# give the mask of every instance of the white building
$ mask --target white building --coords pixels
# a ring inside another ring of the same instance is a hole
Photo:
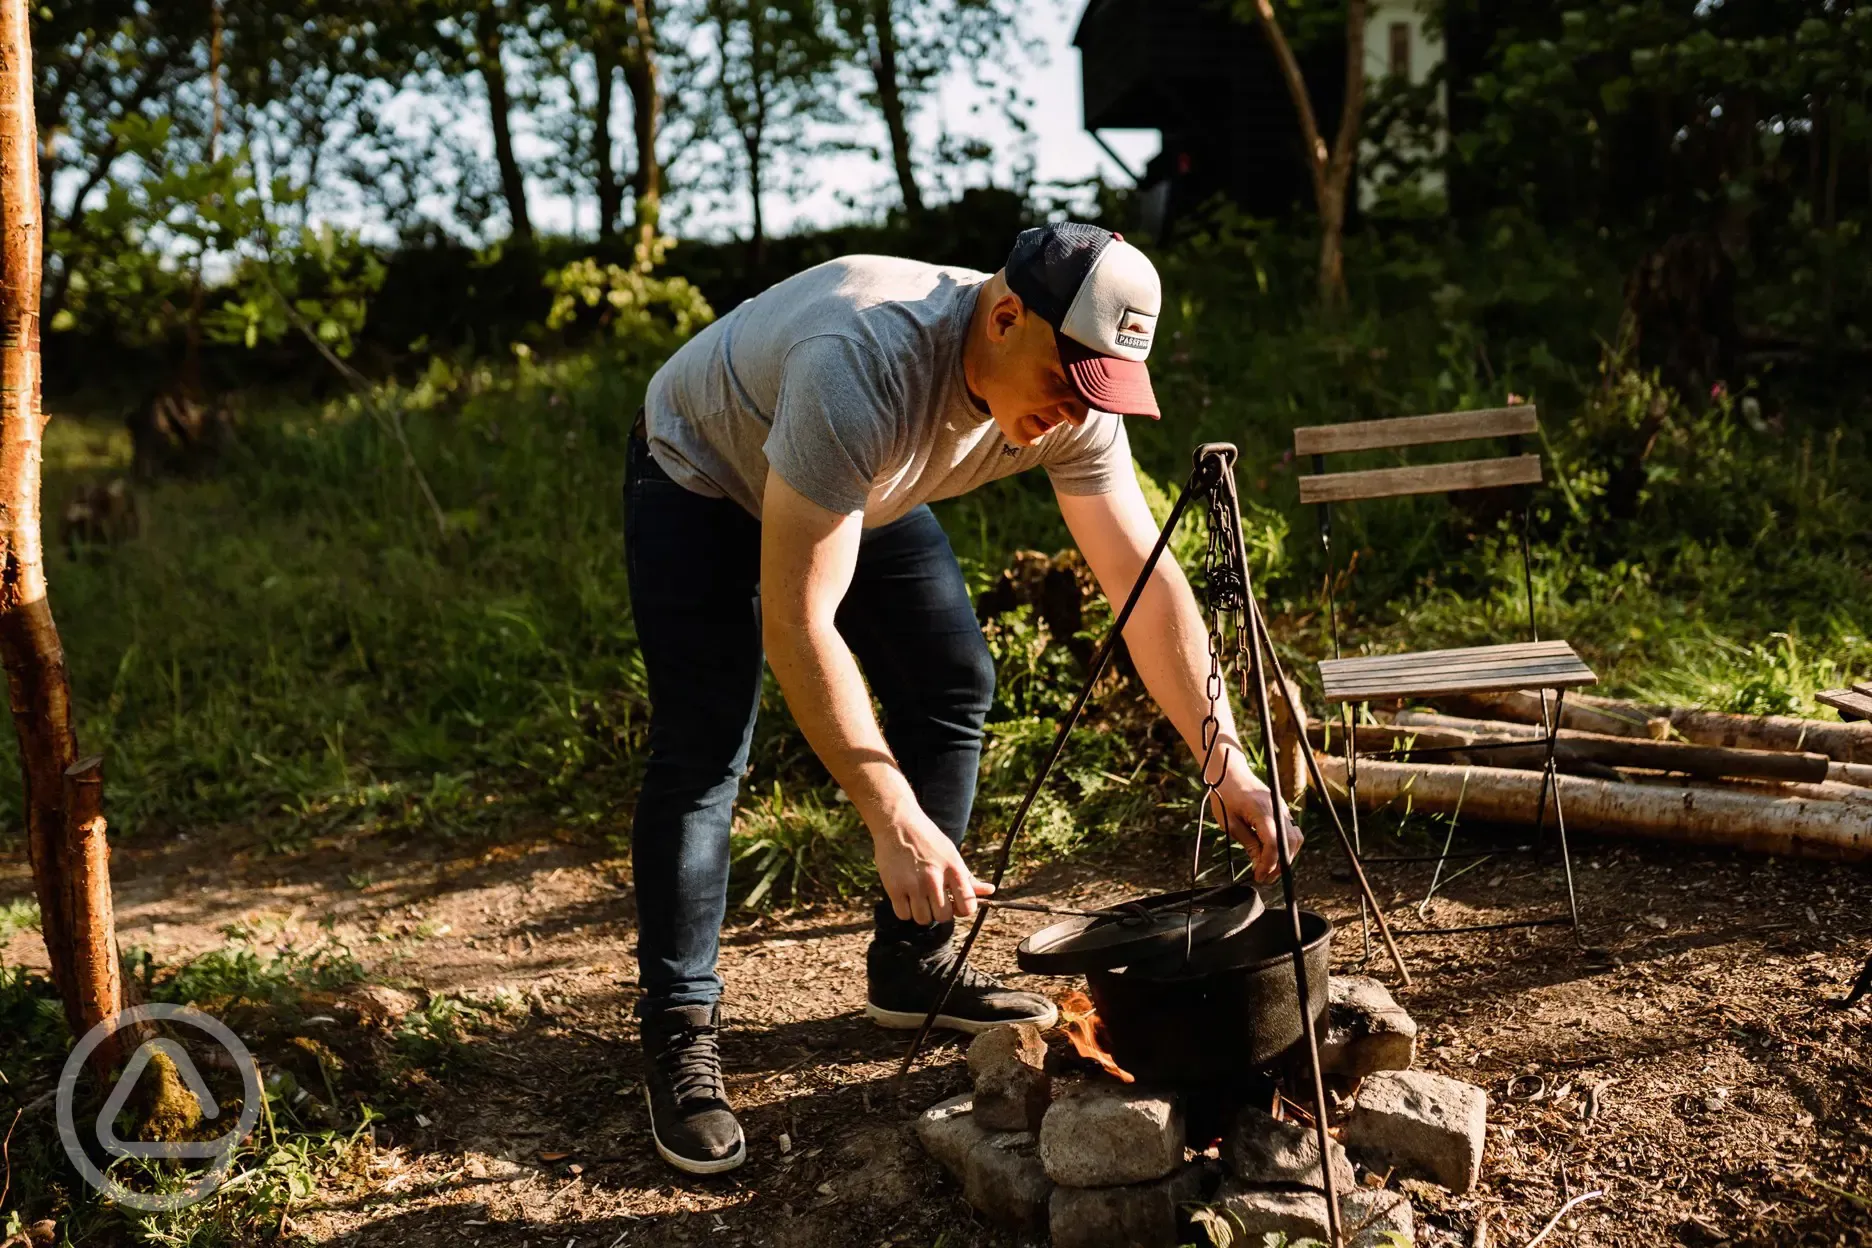
[[[1428,160],[1426,167],[1417,170],[1410,183],[1420,193],[1442,199],[1446,193],[1446,179],[1441,163],[1447,147],[1447,85],[1439,83],[1435,90],[1436,127],[1430,136],[1409,133],[1404,126],[1393,126],[1388,133],[1374,133],[1372,104],[1387,90],[1405,83],[1422,88],[1445,61],[1444,40],[1428,16],[1439,0],[1371,0],[1365,29],[1366,127],[1362,139],[1358,174],[1360,209],[1369,209],[1375,201],[1380,187],[1396,183],[1394,159]]]

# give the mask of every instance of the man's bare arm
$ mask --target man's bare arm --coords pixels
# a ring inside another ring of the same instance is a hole
[[[1201,725],[1210,711],[1207,690],[1210,665],[1206,622],[1185,576],[1173,557],[1159,561],[1125,631],[1129,652],[1144,685],[1200,762],[1205,757]],[[1135,480],[1128,477],[1109,493],[1087,496],[1059,495],[1061,513],[1108,600],[1117,610],[1131,590],[1160,531]],[[1255,849],[1257,874],[1267,879],[1276,867],[1273,833],[1275,813],[1265,787],[1246,765],[1226,687],[1215,707],[1219,733],[1208,779],[1220,781],[1219,794],[1231,832]],[[1291,847],[1298,848],[1298,833],[1281,812]]]
[[[976,880],[951,842],[922,810],[883,736],[855,658],[836,628],[835,616],[853,577],[862,529],[860,515],[843,516],[820,507],[796,491],[776,472],[768,473],[762,516],[761,603],[764,648],[793,714],[812,747],[851,800],[872,833],[880,876],[898,917],[927,923],[974,915],[976,898],[993,890]]]

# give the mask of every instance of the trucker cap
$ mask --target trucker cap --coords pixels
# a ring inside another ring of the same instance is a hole
[[[1017,237],[1004,269],[1010,290],[1054,328],[1065,373],[1078,393],[1093,409],[1125,415],[1161,416],[1146,365],[1161,309],[1161,284],[1153,265],[1138,249],[1112,230],[1071,222],[1027,229]]]

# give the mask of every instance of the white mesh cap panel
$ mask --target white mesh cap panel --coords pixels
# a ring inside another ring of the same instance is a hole
[[[1061,325],[1061,332],[1094,352],[1141,363],[1148,358],[1161,311],[1161,284],[1155,268],[1139,249],[1122,239],[1114,239],[1102,250],[1082,284]]]

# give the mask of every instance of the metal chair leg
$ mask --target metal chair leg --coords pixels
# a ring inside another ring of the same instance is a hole
[[[1356,716],[1351,703],[1342,703],[1342,721],[1346,736],[1348,800],[1350,812],[1352,842],[1354,853],[1362,859],[1362,843],[1356,794],[1357,753],[1355,732]],[[1360,919],[1363,949],[1361,966],[1369,963],[1372,952],[1371,946],[1370,917],[1365,899],[1361,892],[1360,903]]]
[[[1555,766],[1557,747],[1557,736],[1560,720],[1559,703],[1564,697],[1564,691],[1556,691],[1557,696],[1555,705],[1551,713],[1548,704],[1548,690],[1542,689],[1540,693],[1543,723],[1547,733],[1547,751],[1542,770],[1542,777],[1537,800],[1536,822],[1532,843],[1537,846],[1542,845],[1545,823],[1548,786],[1552,783],[1557,793],[1557,780]]]
[[[1555,696],[1550,718],[1547,706],[1547,690],[1541,690],[1543,714],[1548,732],[1548,749],[1542,775],[1534,843],[1539,845],[1544,831],[1548,788],[1552,789],[1558,843],[1566,885],[1572,928],[1576,941],[1582,939],[1575,882],[1566,830],[1556,762],[1558,732],[1563,716],[1565,689],[1554,690]]]

